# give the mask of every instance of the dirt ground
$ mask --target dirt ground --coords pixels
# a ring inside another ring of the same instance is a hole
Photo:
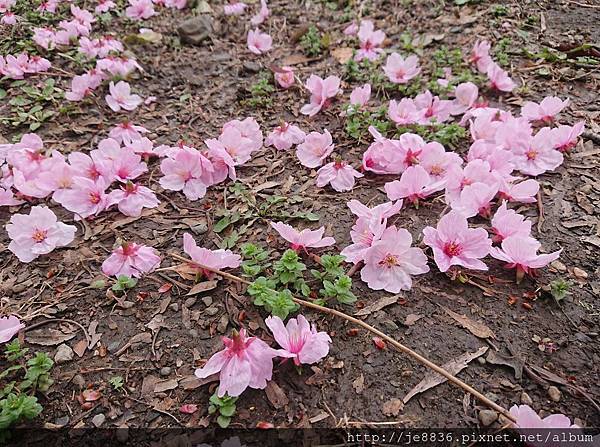
[[[194,369],[221,347],[220,335],[238,326],[241,310],[245,312],[243,324],[268,340],[261,314],[239,286],[222,280],[217,289],[187,297],[191,284],[172,272],[157,272],[146,277],[120,301],[88,285],[101,277],[100,266],[118,238],[152,245],[164,255],[161,268],[178,263],[166,253],[182,254],[182,232],[192,231],[199,244],[211,248],[242,225],[236,224],[217,235],[212,228],[225,209],[233,211],[245,205],[228,183],[211,188],[205,198],[195,203],[158,187],[158,163],[153,163],[146,177],[160,194],[161,206],[134,220],[111,210],[84,224],[78,223],[77,243],[27,264],[20,263],[7,249],[7,232],[0,232],[0,311],[21,315],[30,326],[25,341],[49,330],[57,343],[49,346],[29,345],[53,355],[62,340],[73,348],[85,338],[78,324],[99,341],[95,347],[52,369],[55,383],[41,400],[44,410],[37,423],[91,427],[94,416],[105,415],[104,427],[180,426],[204,427],[215,422],[207,413],[207,402],[217,383],[200,383],[192,378]],[[481,287],[455,282],[437,271],[416,277],[413,290],[402,294],[397,303],[365,315],[365,320],[440,365],[486,346],[489,352],[470,363],[458,376],[504,408],[532,399],[534,408],[543,414],[566,413],[583,426],[600,426],[599,270],[600,146],[585,137],[557,171],[540,177],[542,205],[524,205],[520,211],[534,221],[534,235],[542,241],[545,253],[563,247],[560,263],[541,271],[537,280],[515,285],[512,274],[492,259],[489,274],[470,277]],[[302,80],[312,73],[343,75],[344,67],[327,51],[316,57],[305,57],[295,36],[311,22],[331,34],[330,49],[347,46],[342,31],[348,20],[341,21],[344,6],[318,1],[297,3],[273,0],[268,30],[276,42],[273,51],[262,57],[248,58],[243,20],[214,15],[220,26],[209,43],[197,47],[178,43],[176,28],[191,12],[165,9],[142,25],[164,35],[161,44],[129,45],[145,72],[132,83],[142,97],[157,96],[157,101],[134,112],[131,120],[151,130],[150,138],[160,143],[186,142],[201,148],[203,139],[216,137],[223,123],[233,118],[256,117],[264,132],[286,119],[308,131],[328,128],[347,159],[357,166],[370,140],[358,143],[345,134],[340,101],[310,120],[297,112],[308,96],[300,86],[271,92],[272,103],[261,108],[243,104],[250,86],[258,81],[270,64],[294,66]],[[504,40],[513,78],[523,87],[514,95],[499,97],[484,92],[491,102],[510,109],[549,94],[571,99],[571,106],[560,118],[565,125],[584,119],[589,133],[600,132],[600,66],[573,58],[554,60],[530,55],[549,47],[563,55],[583,44],[599,44],[599,2],[543,1],[470,2],[461,8],[448,1],[412,1],[363,1],[353,5],[388,34],[387,48],[399,48],[403,33],[421,37],[421,61],[427,67],[428,55],[443,47],[461,49],[466,55],[477,39]],[[398,403],[429,371],[389,347],[380,351],[366,331],[350,332],[351,326],[333,317],[306,311],[319,328],[333,336],[332,349],[325,361],[298,374],[291,364],[276,365],[270,391],[248,390],[240,397],[231,427],[254,427],[262,421],[278,427],[346,427],[386,421],[409,427],[472,427],[481,424],[478,411],[485,408],[458,387],[445,383],[416,396],[403,406]],[[337,251],[348,245],[354,217],[344,203],[355,197],[366,203],[382,203],[385,176],[366,175],[349,194],[315,187],[313,171],[298,168],[294,155],[266,148],[239,170],[239,181],[260,203],[275,194],[298,198],[286,210],[315,212],[337,242]],[[67,151],[91,149],[119,120],[101,101],[53,118],[38,130],[48,147]],[[445,205],[439,199],[418,209],[406,208],[389,223],[409,230],[418,241],[423,226],[435,224]],[[254,241],[281,252],[285,247],[261,217],[240,238],[239,242]],[[486,325],[495,337],[480,339],[453,320],[443,307]],[[560,277],[571,282],[571,294],[558,305],[541,287]],[[355,276],[356,307],[366,307],[389,294],[370,290]],[[106,28],[119,37],[137,31],[136,24],[117,19]],[[76,397],[85,389],[99,390],[102,396],[89,408],[81,406]],[[200,410],[191,415],[179,413],[181,404],[197,404]],[[3,127],[0,131],[8,140],[26,130]],[[118,375],[126,382],[122,390],[113,389],[108,380]],[[72,215],[58,206],[52,207],[62,221],[71,221]],[[464,138],[454,150],[464,154],[471,143]],[[3,226],[11,215],[6,207],[0,209],[0,222]],[[345,93],[362,83],[345,79]],[[555,386],[561,391],[558,400],[548,388]],[[300,228],[308,225],[303,220],[290,220]],[[168,292],[158,291],[166,283],[174,284]],[[158,318],[164,327],[147,326]],[[0,103],[0,115],[8,109]],[[388,101],[380,95],[375,103]]]

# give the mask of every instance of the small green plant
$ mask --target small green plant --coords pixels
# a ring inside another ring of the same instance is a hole
[[[328,279],[332,280],[341,276],[345,274],[342,264],[345,258],[344,256],[340,255],[323,255],[321,258],[321,265],[324,270],[324,272],[314,269],[311,270],[311,274],[316,278],[322,281]]]
[[[123,377],[119,376],[114,376],[109,379],[109,383],[115,391],[120,391],[123,389],[124,383]]]
[[[339,302],[343,304],[353,304],[357,299],[351,290],[352,284],[352,280],[348,275],[343,274],[333,281],[328,280],[324,280],[323,283],[324,288],[320,290],[321,295],[327,299],[334,298]]]
[[[233,416],[236,410],[236,402],[239,397],[231,397],[226,394],[222,397],[218,397],[218,389],[209,399],[208,414],[218,414],[216,421],[221,428],[227,428],[230,424]]]
[[[570,286],[569,282],[561,278],[553,281],[550,284],[550,292],[554,299],[558,302],[562,301],[566,296],[570,294]]]
[[[250,86],[247,90],[251,97],[242,100],[241,104],[246,106],[257,107],[267,107],[272,105],[272,99],[270,96],[275,90],[271,82],[269,75],[263,73],[258,81]]]
[[[301,37],[300,42],[301,45],[305,54],[312,57],[317,56],[321,54],[323,50],[323,43],[321,34],[317,28],[313,24],[308,29],[306,33]]]
[[[261,276],[248,286],[248,294],[254,298],[254,305],[265,308],[267,312],[284,320],[288,317],[289,314],[298,310],[299,306],[293,301],[293,297],[291,293],[288,289],[281,291],[276,290],[277,284],[275,280]]]
[[[37,401],[36,392],[46,392],[53,382],[49,374],[54,362],[44,353],[36,353],[35,356],[22,363],[28,352],[28,348],[22,348],[17,338],[5,346],[4,356],[9,366],[0,373],[0,380],[9,380],[0,391],[0,442],[5,441],[10,436],[9,427],[24,420],[32,420],[42,412],[43,408]],[[17,376],[19,371],[24,372],[20,381]]]
[[[115,283],[111,288],[114,292],[121,293],[121,294],[132,288],[137,284],[137,279],[129,277],[124,275],[120,275]]]
[[[510,62],[509,53],[508,55],[510,45],[512,41],[510,38],[504,38],[500,39],[494,47],[494,52],[495,58],[501,66],[508,66]]]
[[[254,277],[260,274],[264,269],[269,267],[271,264],[266,262],[269,256],[269,252],[251,243],[246,243],[241,246],[241,251],[244,261],[240,264],[245,275],[248,276]]]
[[[401,126],[396,129],[395,135],[398,136],[408,132],[415,133],[421,136],[426,140],[431,141],[431,140],[436,141],[447,147],[456,147],[459,142],[467,136],[467,132],[465,128],[456,123],[448,124],[434,124],[436,123],[425,126],[421,125],[405,126]]]
[[[491,13],[496,17],[505,16],[509,14],[510,10],[507,6],[503,5],[493,5],[491,9]]]
[[[382,106],[373,111],[365,110],[356,108],[352,105],[348,105],[346,112],[347,121],[346,119],[345,131],[348,135],[360,142],[368,137],[368,128],[371,126],[375,127],[379,132],[385,135],[389,129],[391,125],[387,117],[387,106]]]

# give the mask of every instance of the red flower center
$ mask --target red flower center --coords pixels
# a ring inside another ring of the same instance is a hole
[[[444,245],[443,250],[444,252],[447,256],[452,257],[459,256],[462,251],[462,248],[459,243],[455,242],[448,242]]]
[[[399,260],[397,256],[392,254],[387,254],[384,259],[379,262],[379,265],[389,268],[400,265],[399,264]]]
[[[35,229],[34,234],[33,232],[32,238],[36,243],[40,243],[44,241],[47,237],[47,232],[49,231],[45,230]]]

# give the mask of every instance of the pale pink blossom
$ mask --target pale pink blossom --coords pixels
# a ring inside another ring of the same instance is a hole
[[[491,220],[493,239],[494,242],[498,243],[507,238],[512,236],[516,236],[526,238],[530,236],[531,232],[532,223],[523,216],[519,214],[515,211],[507,208],[507,202],[503,201]]]
[[[187,5],[188,0],[165,0],[165,6],[171,8],[175,8],[180,10],[185,8]]]
[[[251,158],[251,155],[256,146],[250,139],[243,137],[239,128],[235,126],[224,126],[223,130],[218,139],[211,139],[205,140],[205,142],[209,148],[219,148],[225,151],[232,159],[237,166],[245,163]]]
[[[413,99],[411,98],[403,98],[398,102],[394,100],[390,100],[388,108],[388,115],[391,120],[400,125],[407,125],[419,123],[424,120],[424,111],[418,110]]]
[[[412,286],[412,280],[411,275],[423,274],[429,271],[426,254],[419,248],[412,247],[412,235],[406,230],[391,226],[386,229],[380,239],[372,244],[365,254],[365,265],[361,271],[361,279],[373,290],[383,290],[393,293],[398,293],[402,290],[410,290]]]
[[[460,83],[456,88],[454,92],[455,98],[452,104],[450,113],[453,115],[460,115],[466,112],[473,107],[476,103],[479,95],[479,91],[477,86],[471,82]]]
[[[471,136],[475,141],[480,140],[484,140],[488,142],[495,142],[498,129],[504,124],[495,118],[494,114],[486,114],[484,115],[478,116],[468,122],[471,124],[469,125]]]
[[[564,160],[562,153],[554,149],[551,129],[546,127],[539,130],[537,134],[532,138],[531,137],[517,142],[512,151],[515,156],[515,165],[518,170],[524,174],[534,176],[540,175],[548,171],[552,171],[562,164]]]
[[[488,184],[496,184],[497,180],[492,174],[490,165],[486,160],[476,159],[467,163],[464,168],[454,164],[449,166],[446,176],[445,195],[447,205],[459,199],[461,191],[467,186],[477,182]]]
[[[131,89],[129,84],[124,81],[120,81],[115,85],[111,80],[109,87],[110,94],[105,97],[107,103],[113,111],[118,112],[122,109],[129,111],[135,110],[142,102],[142,98],[136,94],[131,94]]]
[[[368,216],[362,216],[357,219],[350,232],[351,239],[353,243],[343,249],[340,254],[345,257],[345,261],[355,264],[365,260],[369,248],[382,237],[387,225],[387,219],[384,217],[385,213],[373,210]],[[402,200],[395,203],[402,203]]]
[[[375,31],[373,22],[369,20],[361,20],[357,35],[359,41],[360,47],[354,58],[355,61],[360,61],[364,59],[367,59],[371,61],[377,60],[384,51],[381,47],[384,41],[386,36],[384,32],[380,30]]]
[[[525,274],[534,276],[537,269],[544,267],[553,261],[559,258],[562,249],[552,253],[538,255],[537,252],[542,245],[535,239],[531,237],[515,236],[504,238],[501,244],[501,248],[492,247],[490,251],[491,256],[499,260],[506,262],[506,268],[516,268],[517,282],[522,280]]]
[[[48,12],[53,14],[56,12],[56,8],[58,7],[60,0],[48,0],[46,1],[42,1],[39,6],[37,11],[44,12]]]
[[[74,178],[81,174],[66,162],[64,156],[61,155],[47,160],[43,163],[42,171],[39,175],[36,180],[37,185],[40,189],[53,192],[53,199],[58,202],[65,191],[73,186]]]
[[[566,416],[562,414],[552,414],[542,419],[529,405],[513,405],[508,412],[516,419],[514,426],[521,429],[543,429],[547,430],[556,429],[574,429],[579,428],[579,426],[571,423],[570,419]],[[531,430],[526,433],[531,433]]]
[[[242,164],[249,160],[252,152],[257,151],[263,147],[263,135],[259,125],[255,119],[251,117],[248,117],[243,120],[235,119],[229,121],[223,125],[222,136],[228,128],[234,128],[239,131],[241,138],[241,144],[244,148],[244,156],[238,156],[231,154],[238,164]]]
[[[10,221],[6,226],[6,230],[11,241],[8,246],[9,250],[16,255],[19,260],[26,263],[30,262],[41,255],[50,253],[56,248],[66,246],[72,242],[76,231],[76,227],[59,222],[55,214],[50,209],[45,206],[35,206],[31,208],[30,214],[12,214]]]
[[[135,153],[140,155],[143,159],[147,161],[153,157],[161,157],[166,154],[161,146],[155,147],[153,142],[149,139],[145,137],[140,138],[132,141],[130,143],[125,145],[125,148],[131,150]]]
[[[261,24],[269,17],[270,13],[269,9],[268,8],[266,0],[261,0],[260,3],[260,9],[258,13],[254,16],[252,17],[250,21],[252,25],[257,26]]]
[[[231,1],[223,6],[225,16],[226,15],[241,15],[247,7],[248,5],[242,2],[237,1],[235,0],[231,0]]]
[[[102,263],[102,271],[105,275],[118,277],[123,276],[140,278],[143,274],[152,272],[160,265],[161,259],[157,252],[154,248],[134,243],[123,243],[113,251],[111,255]]]
[[[228,177],[234,181],[237,179],[235,168],[236,162],[227,151],[225,147],[217,139],[204,140],[208,148],[206,155],[213,167],[213,172],[210,173],[209,184],[213,185],[222,182]]]
[[[72,4],[70,7],[70,11],[74,18],[79,22],[83,24],[88,24],[95,23],[96,19],[93,14],[86,10],[78,7]]]
[[[385,138],[372,126],[369,126],[368,130],[374,138],[374,141],[363,154],[362,161],[362,166],[364,170],[373,172],[377,174],[399,174],[404,171],[405,167],[404,163],[407,153],[399,148],[399,141]]]
[[[468,185],[463,188],[458,199],[451,203],[451,208],[461,213],[466,217],[472,217],[478,215],[488,219],[491,215],[491,202],[498,192],[498,185],[489,185],[485,183],[476,182]]]
[[[241,263],[241,256],[234,253],[230,250],[219,249],[217,250],[212,250],[202,247],[198,247],[193,237],[188,233],[183,233],[183,245],[184,251],[197,265],[193,267],[209,279],[213,278],[215,273],[202,267],[207,267],[212,269],[221,270],[225,268],[237,268]]]
[[[539,184],[535,179],[530,179],[519,182],[508,182],[502,178],[499,185],[499,195],[502,199],[506,199],[510,202],[531,203],[535,203],[537,200],[536,196],[540,188]]]
[[[282,222],[271,222],[271,227],[275,229],[279,234],[280,236],[291,244],[291,248],[297,251],[308,248],[320,248],[330,246],[336,243],[334,237],[323,237],[325,229],[323,226],[316,230],[305,229],[299,232],[289,225]]]
[[[6,189],[2,187],[0,187],[0,207],[3,206],[16,206],[23,203],[23,201],[21,200],[16,199],[13,192],[10,188]]]
[[[115,2],[112,0],[98,0],[98,3],[95,8],[95,12],[98,14],[107,12],[112,9],[113,9],[117,6]]]
[[[92,94],[93,90],[97,87],[96,79],[88,74],[79,75],[75,76],[71,81],[71,89],[65,93],[65,98],[70,101],[80,101],[86,97]]]
[[[336,76],[330,76],[323,80],[320,76],[312,74],[306,82],[306,87],[310,94],[310,103],[303,106],[300,111],[304,114],[310,116],[316,115],[321,109],[326,108],[337,94],[341,92],[340,87],[340,78]]]
[[[66,190],[61,194],[59,203],[66,209],[75,213],[75,220],[97,215],[105,209],[107,205],[106,182],[100,177],[96,182],[84,177],[75,177],[73,180],[73,185],[71,189]]]
[[[339,192],[350,191],[354,186],[355,182],[355,178],[360,178],[364,175],[354,169],[351,165],[343,161],[335,161],[325,165],[318,170],[316,183],[317,187],[323,187],[330,183],[334,190]]]
[[[272,378],[273,358],[281,355],[278,351],[270,347],[262,340],[256,337],[247,337],[245,329],[240,329],[239,333],[234,330],[231,338],[225,337],[221,338],[226,348],[214,354],[202,368],[196,369],[195,374],[200,380],[220,372],[219,379],[218,396],[239,396],[249,387],[255,389],[265,389],[268,382]]]
[[[489,53],[491,46],[490,42],[483,40],[485,41],[478,41],[473,47],[469,61],[475,65],[480,73],[487,73],[490,65],[494,63]]]
[[[584,122],[580,121],[573,126],[562,125],[552,129],[551,136],[554,148],[562,153],[569,152],[572,148],[576,146],[579,137],[584,131]]]
[[[54,48],[56,44],[56,32],[49,28],[41,28],[37,27],[33,29],[34,32],[33,37],[33,41],[38,45],[46,50],[50,50]]]
[[[423,167],[417,165],[408,167],[402,174],[400,180],[386,183],[384,187],[387,195],[390,200],[406,199],[418,206],[419,201],[424,199],[436,192],[444,189],[445,184],[445,180],[436,180],[431,177]]]
[[[135,125],[129,121],[125,121],[112,128],[109,134],[109,137],[116,140],[120,143],[122,143],[126,145],[130,145],[133,141],[141,139],[143,134],[147,133],[149,131],[142,126]]]
[[[125,10],[125,15],[129,18],[137,20],[144,20],[149,18],[155,15],[156,13],[154,9],[154,6],[151,0],[129,0],[129,5]]]
[[[148,171],[146,163],[141,161],[141,156],[130,149],[120,149],[119,156],[112,162],[111,169],[115,180],[122,182],[126,182],[129,180],[133,180]]]
[[[11,340],[21,329],[25,328],[25,325],[16,317],[11,315],[6,317],[0,317],[0,343],[5,343]]]
[[[164,176],[160,178],[159,183],[165,189],[175,191],[182,191],[188,200],[198,200],[206,195],[207,187],[210,183],[209,177],[213,170],[211,162],[198,151],[192,148],[181,148],[175,152],[172,158],[167,156],[161,163],[160,168]]]
[[[0,0],[0,13],[3,13],[10,10],[10,9],[16,5],[16,0]]]
[[[486,73],[488,77],[492,88],[502,92],[509,92],[513,91],[516,86],[515,82],[509,77],[508,73],[504,70],[496,63],[492,62],[488,67]]]
[[[540,121],[548,124],[553,123],[557,115],[570,104],[569,98],[564,101],[557,97],[551,96],[544,98],[539,104],[534,102],[527,102],[522,106],[521,115],[530,121]]]
[[[452,79],[452,69],[449,67],[445,67],[444,69],[443,67],[444,78],[439,78],[436,80],[437,84],[441,86],[446,89],[449,86]]]
[[[301,130],[298,126],[284,122],[279,126],[275,127],[273,131],[266,137],[264,144],[266,146],[273,146],[278,150],[288,150],[294,145],[301,143],[305,140],[306,136],[305,132]]]
[[[452,101],[440,99],[438,96],[435,96],[428,90],[416,96],[414,102],[419,114],[422,116],[422,123],[434,122],[441,123],[447,121],[450,117],[450,113],[452,109],[453,105]]]
[[[368,83],[360,87],[356,87],[351,93],[350,98],[350,104],[360,107],[366,105],[370,98],[371,92],[371,85]]]
[[[423,242],[432,248],[435,262],[441,272],[446,272],[453,265],[458,265],[468,269],[481,270],[488,270],[487,265],[480,260],[489,254],[492,243],[486,230],[482,228],[473,229],[468,227],[467,219],[461,214],[455,211],[451,211],[442,217],[435,228],[428,226],[423,229],[424,238]]]
[[[14,25],[19,21],[21,20],[21,17],[17,15],[10,11],[6,11],[0,20],[0,23],[6,25],[10,26]]]
[[[346,203],[346,204],[353,214],[360,218],[362,217],[368,219],[385,219],[393,216],[401,210],[403,204],[402,200],[386,202],[371,208],[363,204],[359,200],[353,199]]]
[[[156,208],[160,203],[153,191],[146,187],[129,182],[117,189],[112,191],[108,194],[107,201],[107,207],[117,204],[119,211],[126,216],[135,217],[140,217],[143,208]]]
[[[399,54],[395,52],[388,56],[384,70],[385,73],[391,82],[401,84],[405,84],[418,75],[421,71],[419,64],[418,57],[414,55],[409,56],[405,59]]]
[[[495,133],[495,143],[507,150],[514,151],[519,147],[528,145],[532,137],[533,128],[527,119],[522,117],[517,118],[509,117],[500,123]]]
[[[118,76],[122,78],[125,78],[131,74],[135,70],[143,71],[142,67],[138,64],[136,60],[131,58],[114,56],[109,55],[105,58],[96,60],[96,70],[107,73],[113,76]]]
[[[446,152],[444,148],[440,143],[435,142],[431,142],[424,145],[418,157],[419,165],[422,166],[429,175],[436,180],[442,180],[446,179],[448,173],[452,166],[461,166],[463,162],[462,158],[457,153],[451,152]]]
[[[323,161],[331,154],[334,148],[331,135],[326,128],[323,133],[315,132],[311,132],[307,135],[302,143],[297,146],[296,154],[302,165],[303,165],[309,168],[315,168],[322,165]]]
[[[349,36],[353,36],[357,34],[359,29],[359,28],[358,24],[354,21],[347,25],[343,32],[345,35]]]
[[[257,29],[253,30],[249,30],[247,38],[247,45],[249,50],[253,53],[259,55],[264,54],[272,48],[272,38],[268,33],[264,33]]]
[[[277,83],[281,88],[286,89],[290,87],[295,83],[295,79],[294,72],[293,68],[288,66],[282,66],[284,67],[277,68],[274,72],[274,78]]]
[[[329,353],[329,346],[331,339],[326,332],[318,332],[314,324],[311,326],[303,315],[298,315],[298,317],[289,319],[286,326],[278,316],[270,316],[264,322],[273,334],[274,338],[288,358],[293,358],[295,365],[317,363]],[[281,351],[278,355],[282,356],[284,355]]]

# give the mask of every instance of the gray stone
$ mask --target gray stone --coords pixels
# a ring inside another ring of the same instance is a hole
[[[185,300],[184,305],[187,308],[191,308],[196,302],[196,297],[190,297]]]
[[[212,316],[216,315],[219,311],[220,310],[216,307],[207,307],[209,308],[205,309],[205,313],[210,316]]]
[[[69,346],[65,344],[58,345],[58,347],[54,357],[54,361],[58,364],[66,363],[72,360],[74,355],[73,351]]]
[[[162,368],[161,368],[159,373],[160,373],[161,376],[166,377],[164,376],[169,376],[171,373],[171,368],[169,367],[164,367]]]
[[[219,322],[217,326],[217,331],[220,333],[225,333],[226,330],[229,323],[229,319],[227,314],[223,314],[221,317]]]
[[[522,392],[520,396],[520,400],[521,404],[530,406],[533,404],[533,400],[532,399],[526,392]]]
[[[101,427],[104,423],[106,419],[106,416],[103,414],[101,413],[94,416],[91,421],[93,425],[97,428]]]
[[[55,420],[55,425],[62,427],[66,426],[69,422],[70,419],[69,416],[64,416],[60,417]]]
[[[169,309],[170,309],[175,312],[177,312],[179,309],[179,303],[173,303],[169,305]]]
[[[193,232],[197,235],[201,235],[207,232],[208,231],[208,227],[206,223],[205,222],[201,222],[203,223],[200,223],[191,227],[192,232]]]
[[[548,389],[548,394],[551,400],[555,402],[559,402],[561,398],[561,393],[559,389],[555,386],[550,386]]]
[[[215,30],[215,25],[212,17],[205,15],[201,15],[199,16],[190,18],[179,24],[177,31],[182,41],[182,42],[194,45],[201,45],[212,36]]]
[[[74,376],[72,381],[74,385],[76,385],[79,389],[83,389],[84,388],[86,383],[85,380],[82,375],[78,374]]]
[[[252,61],[247,61],[243,62],[243,67],[244,71],[251,73],[257,73],[261,70],[261,66],[257,63]]]
[[[398,330],[398,326],[393,320],[386,318],[381,321],[381,326],[382,324],[383,328],[391,332]]]
[[[210,296],[206,296],[202,298],[202,301],[206,307],[210,307],[212,305],[213,301],[212,297]]]
[[[480,411],[478,416],[481,423],[484,427],[487,427],[493,424],[498,418],[498,414],[496,411],[490,410],[483,410],[481,411]]]

